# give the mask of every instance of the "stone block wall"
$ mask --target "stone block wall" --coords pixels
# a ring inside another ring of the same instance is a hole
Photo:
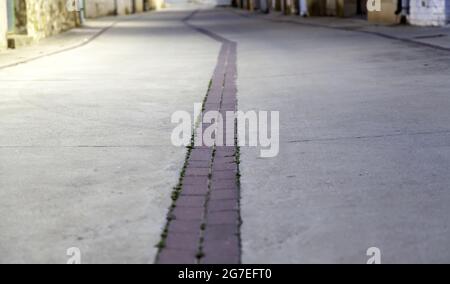
[[[18,34],[26,34],[27,32],[27,4],[26,0],[15,0],[15,33]]]
[[[117,0],[117,14],[120,15],[128,15],[133,13],[133,0]]]
[[[89,0],[85,1],[85,14],[86,18],[93,18],[112,15],[115,15],[116,11],[115,2],[115,0]]]
[[[409,22],[414,25],[425,26],[442,26],[447,24],[450,18],[450,0],[410,0],[410,11]]]
[[[26,0],[27,12],[27,32],[29,36],[36,40],[49,36],[54,35],[67,30],[76,26],[79,24],[79,20],[77,12],[71,12],[66,8],[67,0]]]
[[[16,27],[14,33],[26,35],[32,40],[36,41],[46,37],[54,35],[70,29],[79,25],[80,23],[79,13],[67,9],[67,0],[15,0],[15,9]],[[135,12],[143,12],[145,8],[157,10],[163,8],[164,4],[164,0],[84,0],[86,17],[91,18],[110,15],[126,15]],[[7,7],[6,0],[0,0],[0,49],[6,49],[8,43],[7,38],[8,25],[7,20]],[[72,0],[75,1],[83,1],[81,0]]]

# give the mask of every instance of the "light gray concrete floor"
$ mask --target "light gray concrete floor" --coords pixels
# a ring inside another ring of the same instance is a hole
[[[238,43],[238,97],[240,110],[279,110],[281,119],[280,154],[273,159],[261,159],[257,148],[241,148],[243,262],[251,263],[365,263],[367,247],[380,247],[384,263],[415,262],[450,262],[449,193],[450,140],[449,53],[359,33],[268,22],[241,17],[231,12],[220,10],[200,12],[192,22]],[[188,13],[170,10],[121,23],[84,47],[0,71],[0,263],[65,263],[67,247],[80,247],[84,263],[146,263],[154,261],[155,249],[170,201],[171,188],[175,186],[186,150],[171,146],[170,135],[173,128],[169,116],[176,110],[192,110],[192,104],[203,99],[219,50],[219,43],[184,26],[180,21]]]
[[[243,262],[248,263],[363,263],[367,262],[366,250],[373,246],[380,248],[382,263],[437,263],[450,261],[450,95],[450,54],[444,52],[365,34],[280,23],[273,23],[252,18],[239,17],[232,13],[216,11],[198,16],[194,22],[238,43],[238,90],[239,110],[269,110],[280,111],[280,153],[276,158],[261,159],[257,148],[242,148],[241,162]]]
[[[191,11],[172,9],[164,12],[147,14],[121,22],[91,43],[83,47],[0,71],[0,263],[63,263],[67,262],[66,250],[70,247],[81,248],[83,263],[153,263],[169,204],[172,188],[176,185],[185,156],[185,149],[172,146],[170,136],[173,128],[170,119],[173,112],[179,110],[192,111],[194,103],[203,101],[221,45],[185,26],[181,21]]]

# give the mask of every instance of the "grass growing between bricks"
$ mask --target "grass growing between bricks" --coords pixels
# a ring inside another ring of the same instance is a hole
[[[171,196],[172,202],[167,215],[167,221],[162,233],[160,241],[155,245],[158,249],[156,260],[157,261],[161,252],[166,246],[166,242],[168,235],[168,231],[171,221],[174,220],[174,216],[173,212],[176,207],[176,202],[179,198],[182,191],[184,176],[185,178],[186,171],[193,148],[194,150],[195,136],[196,130],[199,126],[201,122],[201,116],[196,119],[193,129],[191,137],[190,145],[186,147],[187,150],[184,162],[182,167],[177,185],[173,189]],[[212,83],[212,78],[208,85],[207,91],[202,103],[202,111],[204,110],[208,95],[211,89]]]
[[[208,192],[205,199],[204,210],[203,216],[204,216],[200,229],[200,233],[199,246],[198,252],[196,256],[198,264],[200,261],[205,255],[203,250],[204,236],[207,224],[206,223],[206,219],[208,207],[208,205],[210,198],[212,187],[211,182],[212,174],[211,170],[208,176],[209,183],[208,184]],[[213,149],[212,156],[211,165],[213,165],[216,153],[216,148],[215,145]]]
[[[204,145],[197,147],[195,143],[199,123],[203,134],[204,126],[199,121],[194,124],[194,128],[179,181],[172,194],[173,201],[167,216],[167,223],[158,245],[159,249],[156,259],[156,263],[183,263],[187,264],[202,263],[240,263],[240,216],[235,214],[235,210],[239,211],[239,170],[238,163],[240,159],[237,149],[236,128],[234,135],[234,145],[223,148],[217,145],[217,141],[210,147]],[[237,43],[231,41],[207,30],[188,23],[196,11],[183,20],[185,24],[198,32],[215,40],[222,44],[215,69],[202,105],[202,114],[209,110],[220,111],[228,111],[235,110],[237,101],[236,80],[236,49]],[[224,193],[219,193],[219,198],[215,197],[217,190],[230,190]],[[236,117],[234,123],[237,123]]]
[[[235,121],[235,144],[236,152],[235,159],[237,166],[236,180],[237,188],[237,192],[238,196],[237,200],[238,204],[238,208],[241,208],[241,175],[240,170],[241,158],[241,154],[239,145],[238,140],[237,129],[238,123],[236,119]],[[240,209],[238,212],[238,231],[241,232],[241,230],[243,223],[242,215]],[[242,237],[239,233],[238,235],[239,243],[239,248],[241,251],[242,247]],[[242,259],[240,259],[240,263],[242,263]]]

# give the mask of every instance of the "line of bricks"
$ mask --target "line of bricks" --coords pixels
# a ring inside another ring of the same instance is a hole
[[[238,166],[236,158],[237,152],[236,146],[216,146],[212,166],[210,185],[210,193],[208,203],[206,207],[205,224],[202,248],[203,258],[199,259],[201,264],[216,264],[220,263],[231,264],[235,264],[240,263],[240,236],[239,232],[240,224],[239,201],[240,198],[238,184]],[[223,92],[220,110],[223,118],[227,117],[225,112],[230,111],[236,112],[237,104],[237,89],[236,85],[237,65],[237,45],[233,42],[227,41],[223,44],[228,47],[228,54],[223,87]],[[224,140],[229,135],[235,136],[234,130],[230,133],[231,130],[226,129]]]
[[[196,263],[209,264],[218,264],[222,263],[233,264],[240,263],[240,239],[239,232],[240,224],[238,174],[238,166],[236,158],[236,146],[217,146],[212,147],[204,146],[192,147],[185,170],[180,194],[171,213],[164,247],[160,251],[156,262],[162,264],[192,264]],[[221,48],[209,91],[204,106],[204,112],[213,111],[219,111],[225,119],[225,111],[235,111],[237,106],[237,88],[236,84],[237,70],[237,44],[199,27],[191,25],[187,21],[197,13],[195,12],[185,19],[185,23],[192,28],[222,43]],[[228,135],[232,135],[234,141],[235,131],[226,133],[224,139]],[[202,124],[203,131],[211,125]]]

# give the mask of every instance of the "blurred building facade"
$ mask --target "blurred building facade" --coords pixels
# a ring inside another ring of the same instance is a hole
[[[83,17],[90,18],[112,15],[124,15],[141,12],[149,10],[158,10],[164,7],[164,0],[0,0],[0,49],[13,48],[30,44],[43,38],[57,34],[80,25]]]
[[[266,13],[273,11],[280,11],[286,14],[296,14],[304,16],[326,16],[349,17],[357,17],[366,19],[370,22],[382,24],[391,24],[408,23],[413,25],[430,26],[442,26],[450,23],[450,0],[348,0],[233,0],[235,6],[250,10],[260,10]]]
[[[409,11],[409,20],[411,24],[425,26],[440,26],[445,25],[450,23],[450,0],[430,0],[426,1],[422,0],[411,0]]]
[[[386,24],[409,23],[413,25],[426,26],[443,26],[448,24],[450,20],[450,0],[381,0],[381,12],[369,12],[369,21],[373,22]]]
[[[5,42],[10,47],[14,47],[27,44],[34,41],[56,34],[74,27],[80,24],[80,19],[78,13],[67,10],[67,0],[2,0],[0,6],[0,34],[1,42],[0,46],[5,46]]]
[[[135,13],[139,13],[144,11],[153,10],[158,10],[164,7],[164,0],[84,0],[84,14],[86,18],[93,18],[111,15],[125,15]]]
[[[238,6],[252,10],[260,7],[262,11],[267,12],[271,10],[284,12],[286,14],[298,14],[304,16],[329,16],[350,17],[355,16],[366,11],[365,7],[368,0],[236,0]]]
[[[7,45],[7,39],[6,35],[8,31],[8,21],[6,12],[7,10],[7,5],[6,1],[0,1],[0,50],[6,49]]]

